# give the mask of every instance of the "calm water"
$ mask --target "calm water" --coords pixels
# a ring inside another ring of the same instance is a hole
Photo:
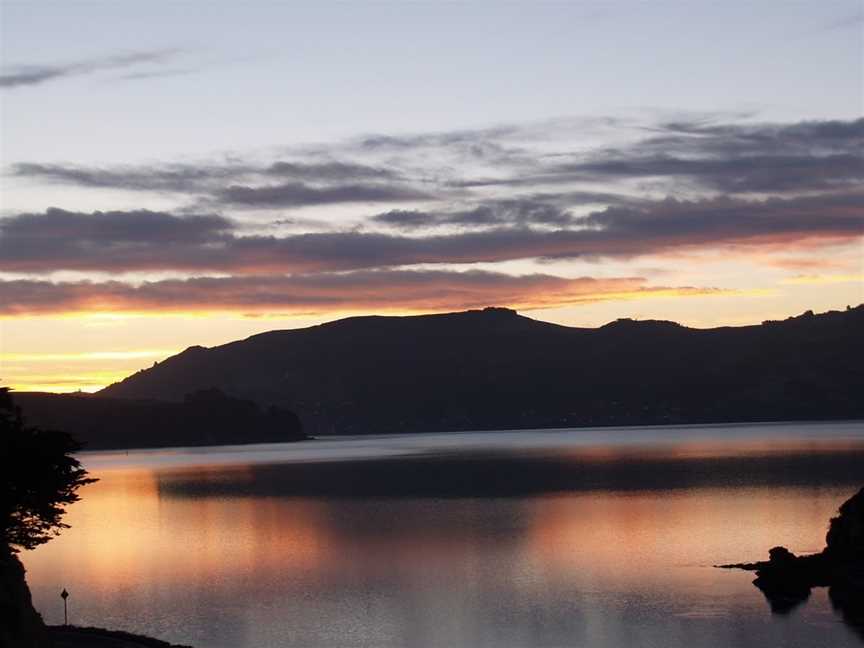
[[[513,432],[330,439],[300,444],[86,454],[84,463],[102,481],[86,488],[67,516],[72,528],[56,540],[23,556],[35,602],[48,622],[62,622],[61,588],[70,590],[70,621],[142,632],[201,648],[352,647],[679,647],[862,647],[864,633],[845,624],[821,588],[788,615],[774,615],[748,573],[713,569],[711,564],[763,558],[776,543],[800,552],[821,550],[828,518],[864,481],[864,428],[858,423]]]

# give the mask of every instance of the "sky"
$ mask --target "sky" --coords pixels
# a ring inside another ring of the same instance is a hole
[[[864,302],[864,12],[861,0],[710,2],[164,2],[3,2],[0,8],[0,383],[20,390],[93,391],[195,344],[212,346],[268,330],[307,326],[351,315],[443,312],[506,305],[534,318],[575,326],[597,326],[621,317],[674,320],[693,327],[744,325]]]

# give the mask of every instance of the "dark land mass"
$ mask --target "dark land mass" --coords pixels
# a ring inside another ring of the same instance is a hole
[[[596,329],[572,328],[532,320],[506,308],[412,317],[354,317],[304,329],[269,332],[213,348],[192,347],[101,391],[100,397],[178,401],[192,391],[216,386],[229,395],[296,411],[310,434],[344,434],[750,421],[852,419],[864,417],[864,305],[842,311],[804,315],[754,326],[692,329],[671,322],[620,320]]]
[[[102,398],[84,395],[62,395],[39,393],[15,393],[15,399],[29,424],[48,429],[60,429],[72,435],[89,450],[104,449],[213,445],[243,443],[285,442],[307,439],[297,415],[290,411],[273,405],[263,406],[251,401],[230,397],[213,388],[190,392],[179,402],[144,399]]]
[[[842,504],[837,517],[831,519],[823,552],[798,557],[782,545],[770,549],[768,561],[723,565],[719,567],[743,569],[756,572],[757,577],[753,582],[764,594],[773,612],[777,614],[787,614],[808,599],[813,587],[829,587],[829,600],[846,623],[864,638],[864,488]]]
[[[596,329],[574,328],[537,321],[500,308],[414,317],[354,317],[304,329],[269,332],[213,348],[193,347],[135,374],[93,396],[16,394],[26,416],[35,424],[69,430],[91,449],[266,442],[303,438],[298,424],[286,420],[295,411],[308,434],[352,434],[623,425],[653,425],[755,421],[864,419],[864,305],[842,311],[804,315],[754,326],[692,329],[671,322],[620,320]],[[241,402],[231,415],[188,409],[188,395],[215,388]]]
[[[25,579],[25,570],[18,557],[5,546],[0,546],[0,648],[187,648],[144,636],[118,631],[70,626],[45,626],[40,614],[33,607],[30,591]]]
[[[190,648],[190,647],[170,643],[144,636],[118,631],[105,630],[100,628],[69,626],[48,626],[47,633],[49,641],[48,645],[52,648]]]

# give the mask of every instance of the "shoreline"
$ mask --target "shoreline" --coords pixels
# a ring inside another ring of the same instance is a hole
[[[124,631],[108,630],[103,628],[55,625],[46,627],[52,648],[193,648],[187,645],[174,644],[147,636],[130,633]]]

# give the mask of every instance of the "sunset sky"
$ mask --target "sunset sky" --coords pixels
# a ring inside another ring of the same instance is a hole
[[[763,2],[380,3],[4,2],[0,8],[0,170],[0,384],[23,390],[93,391],[194,344],[215,345],[270,329],[300,327],[354,314],[439,312],[496,305],[513,307],[536,319],[592,327],[620,317],[671,319],[696,327],[747,324],[864,302],[864,14],[860,0]]]

